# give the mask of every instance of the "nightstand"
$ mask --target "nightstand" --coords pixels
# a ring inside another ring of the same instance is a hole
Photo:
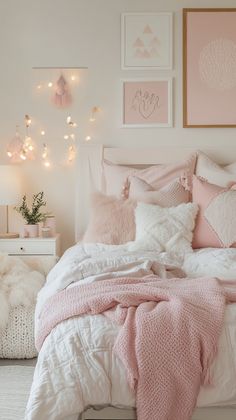
[[[27,297],[31,304],[20,303],[16,306],[10,306],[8,321],[5,328],[1,329],[0,340],[0,358],[7,359],[30,359],[37,356],[37,352],[34,343],[34,314],[35,310],[36,296],[46,277],[49,272],[57,262],[60,256],[60,236],[59,234],[54,237],[44,238],[40,237],[34,238],[26,238],[0,239],[0,252],[6,253],[10,256],[3,257],[11,267],[10,260],[15,264],[19,264],[19,258],[29,267],[29,271],[23,267],[28,275],[27,279],[31,279],[31,270],[32,276],[36,275],[35,270],[43,275],[39,284],[34,296],[31,291],[31,298]],[[17,283],[13,273],[14,286]],[[20,281],[23,279],[20,276]],[[22,290],[24,295],[24,288]]]
[[[4,239],[0,239],[0,252],[4,252],[10,255],[19,256],[29,257],[27,256],[55,256],[60,257],[60,235],[58,234],[54,237],[44,238],[40,237],[32,238],[22,238]]]

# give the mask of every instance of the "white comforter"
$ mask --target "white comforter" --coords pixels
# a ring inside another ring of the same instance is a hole
[[[118,358],[113,355],[112,349],[119,328],[102,315],[90,316],[86,315],[69,319],[58,325],[46,339],[39,355],[26,412],[25,420],[60,420],[81,412],[87,407],[93,405],[111,405],[121,407],[134,407],[135,399],[127,383],[125,370]],[[187,255],[183,261],[175,256],[163,253],[158,255],[153,252],[132,253],[128,252],[125,246],[109,246],[98,244],[77,245],[66,252],[60,261],[49,274],[46,285],[39,294],[36,315],[36,330],[39,320],[40,312],[46,299],[58,291],[68,287],[74,287],[78,281],[83,282],[91,282],[106,278],[125,276],[142,276],[154,273],[162,277],[181,275],[181,267],[189,277],[216,276],[222,279],[236,279],[236,249],[224,250],[203,250]],[[235,385],[236,369],[236,304],[227,306],[224,328],[220,339],[218,356],[212,367],[213,387],[202,389],[198,399],[198,406],[222,405],[229,405],[236,404],[236,389]]]

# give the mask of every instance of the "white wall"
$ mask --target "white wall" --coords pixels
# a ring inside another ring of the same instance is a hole
[[[165,145],[179,147],[191,145],[197,148],[229,148],[236,159],[236,132],[235,128],[221,129],[182,129],[182,7],[235,7],[235,0],[184,0],[19,0],[0,1],[0,50],[1,54],[0,103],[0,163],[6,163],[5,150],[7,143],[14,133],[15,124],[21,122],[25,113],[36,114],[40,119],[40,109],[36,105],[32,90],[32,66],[88,66],[88,76],[82,89],[83,93],[73,111],[80,126],[80,132],[82,139],[88,130],[87,117],[91,106],[98,105],[103,109],[92,132],[96,141],[107,145],[136,147]],[[174,11],[174,71],[122,71],[120,67],[120,13],[135,11]],[[174,79],[174,127],[167,129],[120,129],[120,79],[127,77],[158,76],[172,75]],[[63,249],[72,244],[74,239],[74,195],[75,181],[73,168],[61,164],[65,153],[65,143],[62,138],[60,124],[56,124],[49,114],[46,118],[46,125],[50,134],[49,145],[55,152],[55,159],[58,163],[50,172],[43,169],[40,162],[27,163],[22,166],[26,181],[25,189],[29,192],[45,191],[48,201],[48,208],[56,214],[59,229],[63,237]],[[16,218],[11,217],[11,225],[16,224]]]

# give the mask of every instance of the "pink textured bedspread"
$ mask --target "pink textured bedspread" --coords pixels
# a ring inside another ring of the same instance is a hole
[[[61,291],[46,301],[40,316],[40,326],[36,339],[37,348],[40,349],[45,339],[52,329],[60,322],[71,317],[86,314],[94,314],[103,313],[122,326],[118,335],[114,349],[126,368],[129,382],[136,392],[137,416],[139,420],[189,420],[194,409],[201,384],[208,381],[208,369],[217,352],[217,344],[223,322],[225,304],[227,300],[236,301],[236,293],[222,287],[216,279],[160,279],[154,275],[141,279],[125,278],[105,280]]]

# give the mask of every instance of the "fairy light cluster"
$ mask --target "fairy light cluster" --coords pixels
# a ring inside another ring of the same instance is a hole
[[[47,88],[53,89],[51,88],[55,87],[55,83],[51,80],[50,80],[46,82],[42,82],[38,83],[36,87],[38,91],[40,91],[44,89],[44,88],[48,89]],[[71,82],[78,82],[79,80],[78,76],[74,75],[73,73],[69,78]]]
[[[31,118],[27,113],[24,118],[25,131],[25,135],[24,140],[22,140],[19,133],[18,126],[16,128],[16,133],[14,137],[8,145],[7,150],[7,155],[9,159],[14,162],[17,162],[35,159],[35,153],[36,147],[34,142],[30,134],[30,129],[32,122]],[[63,139],[68,143],[67,148],[67,162],[72,163],[76,156],[77,148],[76,144],[78,139],[76,137],[76,131],[78,124],[74,120],[71,115],[68,115],[66,119],[67,132],[64,134]],[[46,132],[44,129],[41,129],[40,134],[41,138],[43,139],[41,157],[43,166],[46,168],[50,168],[52,164],[50,157],[50,152],[47,144],[45,140]],[[94,106],[91,110],[89,120],[92,123],[96,121],[97,114],[100,110],[100,108]],[[85,135],[84,141],[87,142],[91,141],[92,139],[91,135]],[[38,85],[38,87],[42,85]]]

